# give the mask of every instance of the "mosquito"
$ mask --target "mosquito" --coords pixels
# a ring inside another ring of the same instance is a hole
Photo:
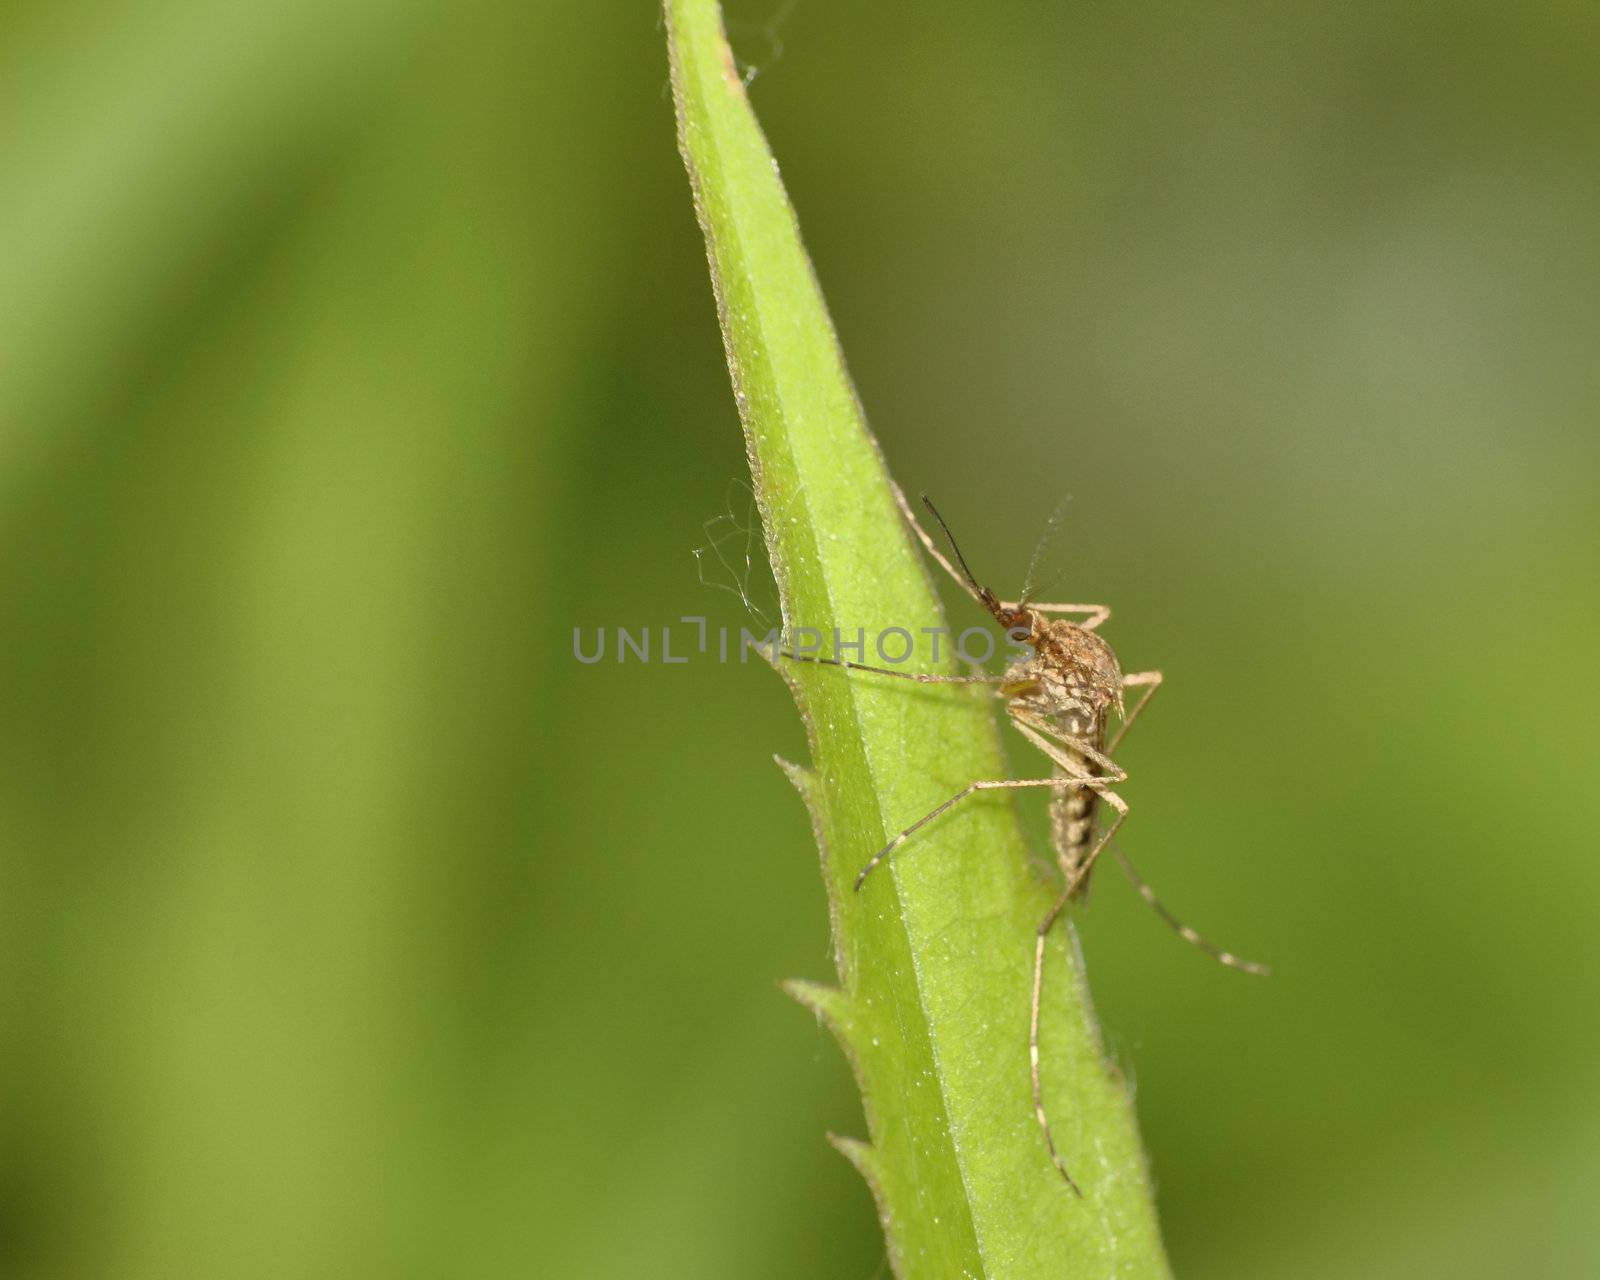
[[[1128,817],[1129,807],[1115,789],[1129,779],[1113,755],[1163,681],[1159,671],[1124,673],[1111,646],[1096,631],[1111,615],[1106,605],[1030,601],[1031,584],[1016,602],[1002,601],[973,575],[946,522],[926,494],[921,499],[944,534],[954,556],[954,564],[922,526],[898,485],[892,485],[901,513],[931,558],[1014,639],[1032,649],[1001,674],[956,676],[905,672],[834,658],[789,654],[790,658],[920,682],[994,686],[1015,729],[1053,765],[1050,778],[975,780],[902,830],[868,860],[853,883],[859,893],[872,871],[917,832],[975,794],[1000,790],[1049,788],[1049,831],[1064,887],[1036,928],[1029,1024],[1030,1082],[1034,1112],[1052,1162],[1074,1194],[1083,1195],[1057,1148],[1043,1100],[1040,1066],[1039,1031],[1047,935],[1068,905],[1085,897],[1096,861],[1108,849],[1136,890],[1166,924],[1184,940],[1228,967],[1263,976],[1271,970],[1216,946],[1175,916],[1160,900],[1113,840]],[[1114,815],[1101,830],[1098,818],[1102,805]],[[1127,692],[1136,691],[1131,710],[1124,704]]]

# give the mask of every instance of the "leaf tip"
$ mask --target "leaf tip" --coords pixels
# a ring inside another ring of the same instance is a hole
[[[838,987],[802,979],[788,979],[779,984],[783,991],[809,1010],[837,1036],[842,1039],[852,1019],[850,998]]]
[[[786,759],[780,755],[774,754],[774,761],[804,798],[809,800],[811,792],[816,786],[817,776],[814,770]]]
[[[848,1160],[876,1191],[880,1177],[880,1163],[878,1151],[868,1142],[858,1138],[829,1132],[826,1140]]]

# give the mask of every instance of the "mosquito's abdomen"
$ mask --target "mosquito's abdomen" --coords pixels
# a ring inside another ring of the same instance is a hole
[[[1062,874],[1069,882],[1074,878],[1091,848],[1095,826],[1097,799],[1095,792],[1086,788],[1063,789],[1055,793],[1050,804],[1052,837]],[[1079,884],[1075,896],[1081,897],[1087,886],[1087,880]]]
[[[1050,816],[1052,839],[1061,871],[1068,884],[1073,882],[1091,850],[1095,834],[1098,793],[1090,788],[1063,788],[1053,793],[1050,803]],[[1098,749],[1103,743],[1103,726],[1096,725],[1089,742]],[[1068,715],[1068,732],[1083,729],[1083,720]],[[1090,773],[1098,772],[1093,765],[1088,764],[1075,752],[1070,755]],[[1088,877],[1077,885],[1073,897],[1082,897],[1088,886]],[[1072,776],[1067,770],[1057,768],[1056,777]]]

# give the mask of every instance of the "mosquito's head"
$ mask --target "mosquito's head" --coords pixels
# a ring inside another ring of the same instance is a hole
[[[985,588],[980,593],[985,605],[1008,636],[1018,641],[1038,646],[1049,624],[1038,614],[1023,603],[1014,608],[1006,608]]]

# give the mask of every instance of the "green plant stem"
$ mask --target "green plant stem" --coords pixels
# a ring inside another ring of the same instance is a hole
[[[782,663],[809,733],[813,767],[788,766],[810,809],[823,858],[840,988],[790,984],[836,1033],[860,1085],[870,1142],[834,1139],[872,1185],[895,1273],[901,1277],[1160,1277],[1168,1274],[1126,1084],[1105,1058],[1082,973],[1064,928],[1051,938],[1042,1039],[1046,1095],[1059,1143],[1085,1194],[1074,1197],[1048,1159],[1030,1101],[1027,1033],[1034,935],[1052,892],[1031,870],[1012,805],[991,797],[969,800],[922,831],[854,893],[851,882],[867,858],[897,831],[975,779],[1005,777],[989,696],[980,688],[926,686],[827,667]],[[848,640],[900,626],[916,639],[915,670],[951,670],[948,651],[935,663],[926,629],[944,625],[938,600],[897,509],[880,453],[865,423],[787,197],[728,48],[716,0],[664,0],[679,137],[706,243],[722,333],[786,628],[841,629]]]

